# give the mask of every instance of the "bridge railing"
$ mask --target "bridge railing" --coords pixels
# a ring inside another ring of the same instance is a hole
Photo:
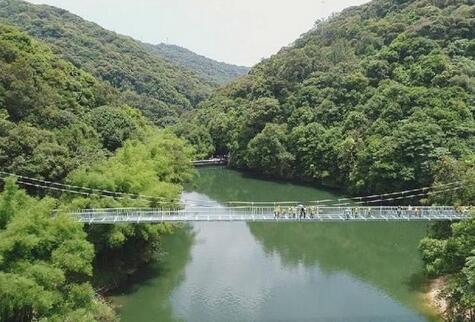
[[[298,207],[263,207],[239,206],[237,207],[189,207],[181,209],[145,208],[120,208],[98,209],[86,209],[74,211],[72,215],[82,222],[101,220],[109,222],[126,221],[163,221],[212,220],[224,220],[231,218],[245,220],[253,220],[261,218],[290,219],[295,219],[304,217],[310,219],[334,220],[361,219],[423,219],[427,220],[436,219],[457,219],[469,217],[468,211],[458,211],[452,207],[390,207],[386,206],[374,207],[305,207],[304,211]]]

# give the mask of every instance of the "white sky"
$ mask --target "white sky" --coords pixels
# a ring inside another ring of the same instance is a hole
[[[282,47],[288,45],[313,26],[315,21],[350,6],[366,3],[369,0],[28,0],[33,3],[44,3],[65,9],[86,19],[97,23],[105,28],[154,44],[164,42],[178,45],[217,60],[235,64],[250,66],[275,53]]]

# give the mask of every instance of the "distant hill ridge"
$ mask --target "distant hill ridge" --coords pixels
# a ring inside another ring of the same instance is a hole
[[[142,110],[145,115],[156,124],[163,125],[175,122],[182,112],[190,110],[210,94],[219,83],[232,78],[233,70],[210,60],[199,59],[188,53],[184,55],[178,53],[174,56],[183,57],[175,64],[169,54],[164,60],[165,54],[161,54],[140,42],[105,29],[94,23],[85,20],[65,10],[45,5],[36,5],[20,0],[0,0],[0,22],[12,25],[25,31],[30,35],[47,43],[57,55],[114,87],[120,92],[124,103]],[[202,66],[208,66],[221,74],[217,76]],[[201,64],[201,68],[196,71],[185,66],[195,66]]]
[[[202,55],[197,54],[190,50],[176,45],[162,43],[157,45],[144,44],[146,47],[157,53],[170,62],[177,64],[198,74],[204,80],[216,83],[220,85],[226,84],[237,78],[247,74],[250,69],[249,67],[235,65],[216,61]]]

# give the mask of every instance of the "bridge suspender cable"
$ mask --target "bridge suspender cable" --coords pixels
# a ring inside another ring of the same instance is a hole
[[[118,199],[142,199],[159,203],[167,204],[182,201],[179,199],[168,199],[164,197],[111,191],[81,186],[66,184],[45,180],[38,179],[6,172],[0,170],[0,174],[7,176],[16,177],[18,183],[29,186],[87,196],[96,195],[102,197]],[[323,206],[327,205],[338,206],[368,204],[399,200],[409,199],[463,189],[463,188],[474,184],[463,185],[464,181],[457,181],[449,183],[434,186],[375,195],[311,201],[305,202]],[[261,205],[266,204],[283,205],[287,204],[290,205],[302,203],[302,201],[276,201],[260,202],[238,201],[231,201],[225,203],[240,205]],[[205,203],[209,203],[209,200],[191,200],[192,202]],[[416,194],[407,195],[407,193],[421,192]],[[1,181],[7,177],[0,177]],[[350,201],[346,203],[342,203],[342,201]],[[399,197],[392,197],[400,195]]]
[[[23,176],[7,173],[0,170],[0,174],[18,178],[17,183],[33,187],[64,192],[81,195],[88,196],[96,195],[102,197],[118,199],[144,199],[160,203],[168,203],[179,202],[179,199],[168,199],[164,197],[156,197],[138,194],[117,192],[73,185],[65,184]],[[7,177],[0,177],[0,180],[4,180]],[[165,201],[157,201],[159,200],[167,200]],[[32,181],[34,182],[27,182]]]
[[[391,198],[372,200],[355,202],[351,202],[343,203],[333,204],[333,206],[337,206],[354,205],[368,204],[384,202],[400,200],[408,199],[412,199],[417,197],[421,197],[429,195],[433,195],[448,192],[460,190],[464,188],[465,187],[455,187],[453,188],[435,191],[430,191],[422,193],[403,196]]]
[[[349,200],[353,200],[372,199],[391,196],[392,196],[409,193],[428,190],[434,189],[438,189],[444,187],[463,184],[463,181],[455,181],[457,182],[453,182],[436,186],[426,187],[421,188],[402,191],[395,192],[376,195],[363,196],[359,197],[355,197],[343,198],[339,199],[340,201]]]
[[[42,180],[0,171],[0,174],[4,174],[23,179],[59,186],[59,187],[27,182],[23,180],[18,180],[17,182],[25,185],[65,192],[83,195],[97,195],[104,197],[119,199],[127,199],[125,196],[137,199],[144,199],[157,201],[157,199],[166,199],[162,197],[154,197],[145,195],[117,192],[86,187],[59,183],[45,180]],[[309,201],[312,203],[330,203],[340,206],[354,204],[376,203],[388,201],[401,200],[439,193],[458,190],[464,188],[460,186],[440,191],[429,191],[421,193],[391,198],[384,198],[387,196],[392,196],[411,192],[424,191],[435,188],[437,189],[462,183],[462,181],[458,181],[433,187],[428,187],[384,194],[347,198],[321,200],[315,201]],[[288,201],[254,202],[234,201],[229,204],[294,204],[301,203],[301,201]],[[358,202],[341,203],[341,201],[345,201],[349,200],[361,200]],[[164,203],[178,202],[180,200],[172,199]],[[380,199],[363,201],[363,199],[372,199],[380,197],[378,198]],[[84,191],[71,190],[70,188],[84,190]],[[67,187],[65,188],[58,188],[60,187]],[[204,202],[210,202],[205,200]],[[335,202],[340,202],[336,204]]]
[[[314,203],[317,205],[321,204],[340,205],[360,204],[371,203],[377,203],[389,201],[408,199],[446,192],[459,190],[472,185],[463,185],[463,180],[430,187],[426,187],[396,192],[374,195],[356,197],[332,199],[309,201],[305,201],[308,203]],[[270,201],[258,202],[236,201],[232,201],[228,204],[260,204],[260,205],[273,203],[282,205],[289,204],[298,204],[303,202],[301,201]],[[408,194],[413,192],[420,192],[422,193],[406,195]],[[354,201],[356,202],[340,203],[343,201]],[[396,196],[401,195],[403,196],[387,198],[389,196]],[[443,190],[437,190],[442,188],[448,188]]]

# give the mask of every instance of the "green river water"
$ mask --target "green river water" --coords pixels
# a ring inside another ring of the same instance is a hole
[[[157,264],[152,265],[142,272],[138,281],[125,293],[114,298],[120,309],[121,320],[126,322],[159,321],[387,321],[437,321],[423,303],[421,291],[424,281],[417,246],[427,229],[427,224],[414,222],[394,223],[199,223],[187,226],[177,233],[164,239],[163,246],[165,253]],[[199,175],[185,193],[186,198],[210,204],[233,200],[256,201],[283,200],[311,200],[337,198],[337,194],[307,186],[252,178],[232,170],[213,167],[199,169]]]

